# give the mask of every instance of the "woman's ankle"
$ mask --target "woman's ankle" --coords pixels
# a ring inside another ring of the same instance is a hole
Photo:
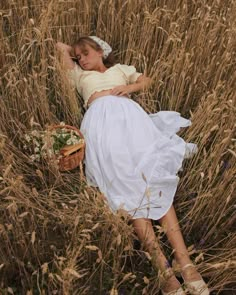
[[[183,254],[183,253],[180,254],[176,253],[175,256],[175,263],[181,268],[185,267],[184,266],[188,264],[192,264],[192,262],[190,258],[188,253]]]
[[[161,289],[165,292],[167,293],[170,292],[177,290],[181,287],[181,284],[180,283],[175,276],[173,272],[172,270],[172,275],[168,277],[167,275],[165,278],[160,278],[161,282]]]

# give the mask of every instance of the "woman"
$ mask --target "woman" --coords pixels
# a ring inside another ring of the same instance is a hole
[[[181,271],[185,286],[191,294],[197,294],[208,295],[209,291],[201,276],[197,271],[191,261],[180,230],[174,208],[172,204],[178,181],[177,173],[186,154],[194,152],[195,145],[186,143],[175,134],[179,129],[190,125],[189,121],[181,117],[175,112],[161,112],[149,116],[138,104],[129,98],[130,93],[143,90],[149,86],[151,79],[140,73],[132,66],[114,64],[111,59],[112,49],[107,43],[95,36],[81,37],[73,47],[58,42],[57,47],[62,53],[65,66],[68,70],[68,76],[83,98],[85,103],[88,107],[81,125],[81,130],[84,134],[86,142],[86,152],[85,163],[87,180],[90,185],[97,186],[105,194],[109,206],[114,212],[121,208],[127,211],[131,218],[133,226],[140,240],[152,257],[153,265],[157,267],[161,273],[162,289],[162,294],[186,294],[182,288],[160,247],[155,235],[152,225],[151,220],[158,220],[165,227],[168,239],[174,250],[175,260]],[[72,61],[72,55],[76,57],[78,64]]]

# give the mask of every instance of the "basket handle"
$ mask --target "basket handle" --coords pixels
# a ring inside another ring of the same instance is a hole
[[[63,148],[60,150],[60,154],[64,156],[67,156],[79,150],[85,146],[84,142],[81,143],[80,143],[73,145],[67,146]]]

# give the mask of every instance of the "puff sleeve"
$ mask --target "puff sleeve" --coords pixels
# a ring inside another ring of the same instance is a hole
[[[135,67],[133,66],[123,65],[119,64],[118,66],[121,71],[122,71],[125,76],[128,83],[126,84],[131,84],[136,82],[138,78],[143,74],[138,72],[137,72]]]

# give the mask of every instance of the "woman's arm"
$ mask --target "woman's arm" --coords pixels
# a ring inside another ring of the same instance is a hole
[[[73,51],[72,47],[68,45],[61,42],[57,42],[56,45],[56,47],[62,54],[64,64],[67,69],[73,69],[75,66],[75,64],[72,59],[72,51]]]
[[[128,85],[122,85],[114,87],[111,91],[112,96],[113,95],[117,95],[121,96],[127,94],[135,92],[142,90],[144,90],[149,87],[152,81],[151,78],[144,76],[146,75],[141,75],[137,80],[135,83]]]

